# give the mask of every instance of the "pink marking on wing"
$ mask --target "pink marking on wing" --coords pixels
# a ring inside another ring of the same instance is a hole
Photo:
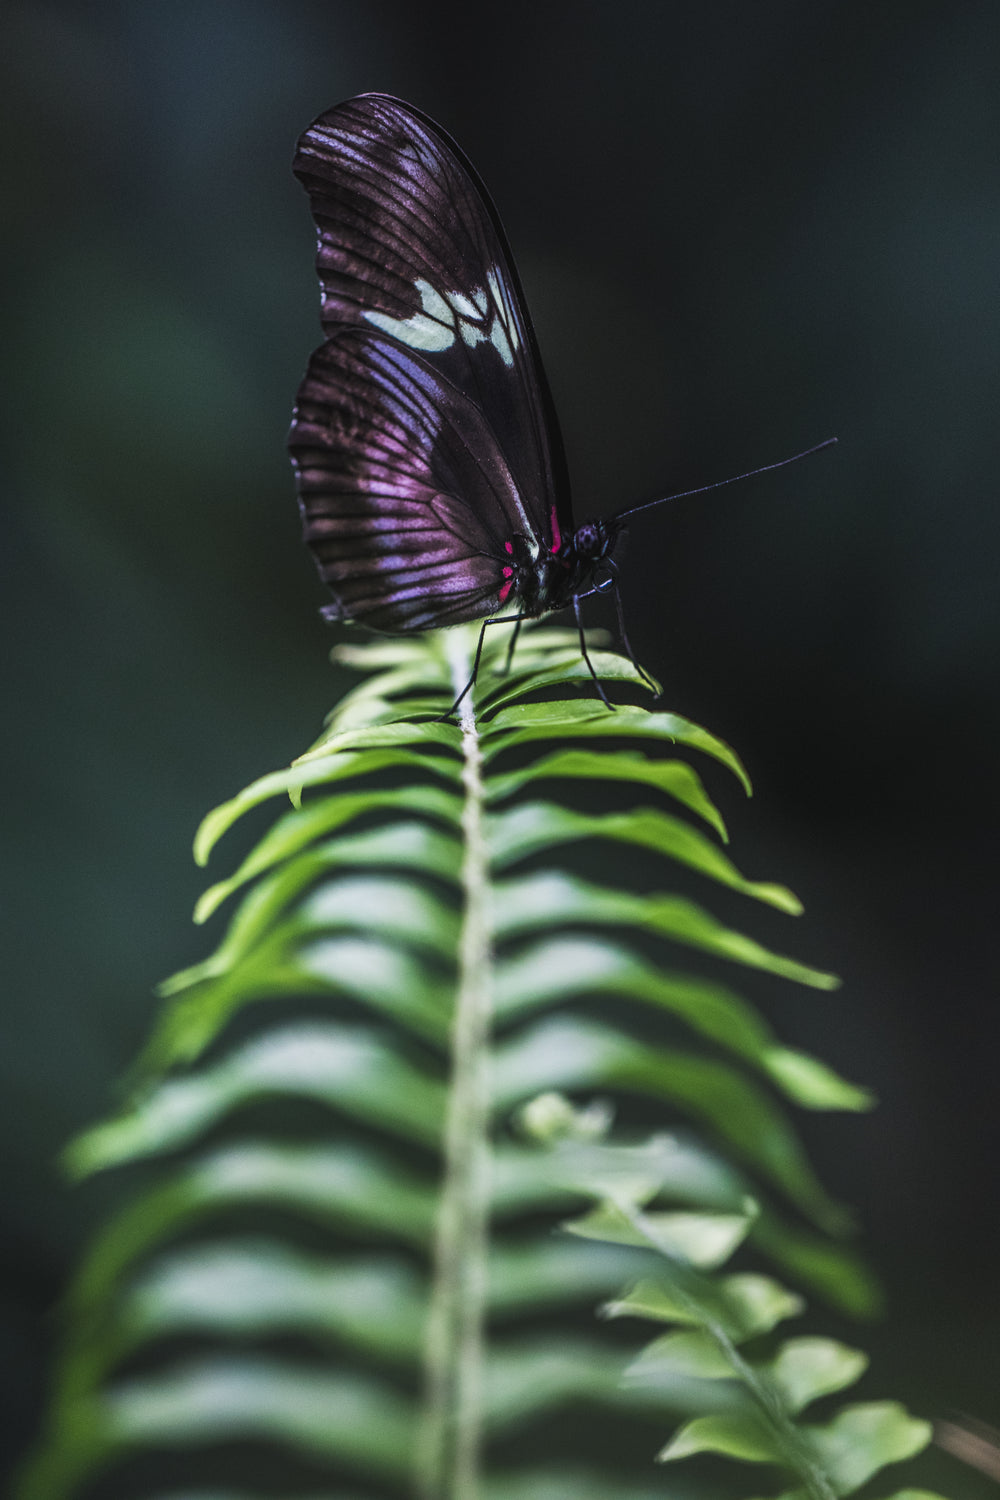
[[[552,553],[557,553],[561,548],[561,534],[555,504],[551,508],[551,527],[553,540],[550,549]]]
[[[506,578],[512,578],[514,569],[510,566],[504,566],[502,570],[502,575]]]
[[[503,604],[508,596],[513,585],[513,579],[509,579],[500,589],[498,597],[499,603]]]
[[[511,556],[513,552],[513,546],[512,541],[505,541],[505,551]]]

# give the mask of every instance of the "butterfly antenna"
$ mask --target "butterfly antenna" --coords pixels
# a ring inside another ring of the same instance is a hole
[[[733,477],[657,499],[618,513],[612,518],[616,521],[622,520],[634,514],[679,498],[684,498],[735,483],[760,474],[781,468],[837,443],[837,437],[832,437],[808,449],[778,462],[762,466]]]

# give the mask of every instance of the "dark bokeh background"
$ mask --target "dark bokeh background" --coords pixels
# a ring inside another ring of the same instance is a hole
[[[310,219],[288,166],[295,135],[326,105],[368,88],[413,100],[457,135],[492,187],[515,248],[563,419],[581,517],[724,476],[839,434],[841,446],[791,470],[664,509],[635,523],[623,568],[635,646],[666,684],[669,705],[707,724],[741,749],[758,787],[749,807],[724,788],[738,862],[753,876],[787,879],[809,911],[794,931],[761,933],[845,975],[840,995],[773,998],[784,1033],[876,1087],[884,1103],[874,1118],[807,1121],[814,1153],[834,1187],[857,1203],[891,1294],[888,1323],[863,1336],[877,1357],[867,1394],[899,1396],[929,1416],[960,1410],[1000,1423],[996,1085],[997,580],[997,375],[1000,346],[1000,17],[995,4],[811,0],[460,4],[414,0],[177,0],[169,5],[13,1],[5,7],[0,65],[6,282],[3,339],[5,685],[6,995],[2,1410],[12,1453],[37,1421],[54,1301],[86,1231],[108,1207],[111,1188],[63,1191],[52,1162],[62,1141],[101,1111],[150,1024],[153,982],[206,950],[186,918],[202,880],[188,853],[199,815],[258,773],[286,762],[309,742],[337,692],[312,564],[301,549],[283,443],[294,389],[318,333]],[[938,1482],[965,1495],[983,1487],[942,1456]]]

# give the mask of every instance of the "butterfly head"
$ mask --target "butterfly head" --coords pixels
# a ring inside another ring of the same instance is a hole
[[[523,612],[531,617],[569,605],[574,596],[603,591],[613,585],[615,573],[611,557],[623,525],[615,518],[608,521],[592,521],[578,528],[556,548],[545,548],[528,552],[521,538],[515,539],[510,566],[504,569],[507,586],[501,590],[501,603],[513,594]]]
[[[570,540],[569,549],[579,561],[596,561],[606,556],[613,546],[617,533],[617,527],[613,533],[603,522],[593,521],[584,524],[577,529]]]
[[[603,562],[610,561],[624,527],[622,521],[617,517],[588,521],[576,529],[565,546],[562,556],[577,577],[578,582],[593,585],[592,573]]]

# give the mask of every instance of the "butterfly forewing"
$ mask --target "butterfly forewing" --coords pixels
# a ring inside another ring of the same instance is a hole
[[[386,96],[366,95],[329,110],[303,134],[293,168],[308,191],[320,238],[317,257],[327,344],[315,354],[294,415],[291,442],[309,540],[347,618],[358,618],[380,629],[415,629],[485,614],[501,593],[511,537],[520,537],[532,553],[557,545],[571,523],[562,447],[534,337],[501,227],[485,190],[457,147],[418,111]],[[410,429],[395,478],[367,487],[404,427],[402,390],[421,415]],[[426,557],[424,609],[405,590],[419,587],[421,533],[430,551]],[[407,583],[394,560],[408,555]],[[334,425],[322,441],[324,409]],[[447,557],[446,535],[453,535],[455,554]],[[352,328],[367,338],[342,342]],[[398,484],[409,488],[401,511]],[[338,536],[352,544],[338,555]],[[421,528],[415,506],[427,511]]]

